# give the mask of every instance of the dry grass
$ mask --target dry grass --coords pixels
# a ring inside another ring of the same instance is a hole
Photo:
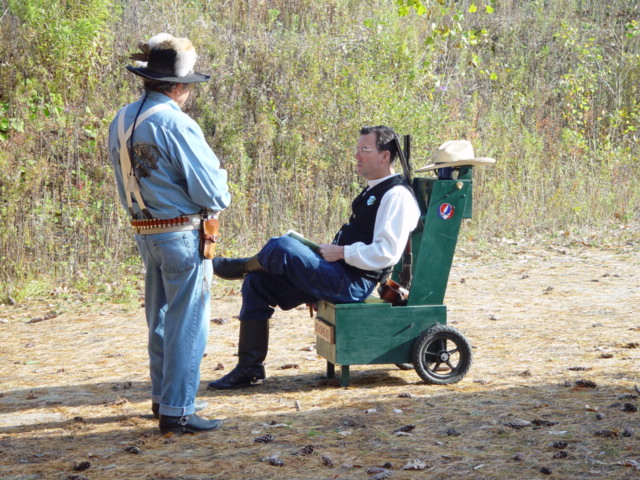
[[[150,416],[144,322],[141,310],[128,311],[115,306],[48,317],[51,307],[44,302],[0,308],[0,328],[3,340],[0,371],[0,477],[14,480],[83,478],[97,479],[360,479],[387,478],[383,466],[393,479],[523,479],[548,477],[540,469],[551,469],[550,479],[615,479],[640,477],[640,455],[638,397],[640,274],[637,249],[572,247],[535,248],[530,245],[502,245],[500,255],[476,254],[472,246],[459,247],[448,290],[449,323],[463,331],[474,346],[474,366],[463,382],[447,387],[422,385],[415,371],[401,371],[390,365],[352,366],[352,385],[347,389],[328,384],[322,377],[326,363],[313,352],[312,324],[305,309],[277,313],[272,322],[272,338],[268,364],[269,380],[264,386],[233,392],[207,392],[204,385],[233,367],[239,302],[234,283],[217,284],[208,354],[204,360],[201,396],[210,402],[204,415],[228,419],[220,431],[192,436],[161,436]],[[398,436],[393,431],[408,424],[416,426],[408,435]],[[271,433],[276,439],[271,443],[255,443],[253,439]],[[284,465],[276,466],[261,460],[278,454]],[[579,380],[595,382],[595,389],[576,385]],[[304,456],[299,450],[313,444],[313,452]],[[74,471],[83,461],[91,464],[85,471]],[[553,448],[553,442],[566,441],[565,448]],[[126,453],[131,446],[139,447],[140,454]],[[402,470],[411,464],[424,470]]]

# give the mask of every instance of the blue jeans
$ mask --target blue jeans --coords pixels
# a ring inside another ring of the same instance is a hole
[[[242,287],[242,307],[239,317],[241,321],[265,321],[272,317],[275,306],[288,310],[304,303],[314,303],[319,300],[325,300],[335,303],[351,303],[363,301],[370,295],[376,283],[348,270],[341,262],[328,262],[299,241],[287,236],[271,238],[258,254],[259,263],[268,273],[250,273],[245,277]]]
[[[148,346],[152,392],[152,402],[160,404],[160,414],[167,416],[183,416],[193,414],[195,410],[194,403],[200,380],[200,365],[208,338],[210,312],[210,288],[212,276],[212,264],[199,254],[199,231],[188,231],[134,236],[146,269],[145,284],[145,311],[148,327]]]

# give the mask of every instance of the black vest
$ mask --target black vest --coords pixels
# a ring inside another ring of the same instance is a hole
[[[376,217],[380,204],[382,198],[387,191],[398,185],[403,185],[407,186],[401,175],[395,175],[370,189],[365,188],[352,202],[352,213],[349,219],[349,222],[343,225],[334,238],[333,244],[340,245],[350,245],[357,242],[362,242],[366,244],[372,244]],[[343,264],[349,269],[374,281],[379,281],[391,268],[373,271],[363,270],[347,264],[342,260]]]

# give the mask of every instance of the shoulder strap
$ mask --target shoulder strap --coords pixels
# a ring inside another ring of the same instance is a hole
[[[128,149],[126,144],[133,132],[133,125],[131,125],[125,133],[124,124],[126,111],[130,107],[125,107],[120,111],[118,119],[118,135],[120,146],[120,163],[127,203],[131,215],[133,216],[132,201],[132,196],[134,196],[141,210],[146,210],[146,206],[142,198],[137,178],[133,169]],[[169,105],[163,103],[150,108],[138,117],[136,124],[136,128],[152,115],[161,110],[169,108]]]

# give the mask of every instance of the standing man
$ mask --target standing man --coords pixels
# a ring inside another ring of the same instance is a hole
[[[369,296],[377,284],[400,259],[410,234],[419,221],[420,211],[412,191],[400,175],[394,173],[393,162],[398,155],[395,132],[388,126],[362,127],[355,151],[357,173],[367,180],[367,186],[353,202],[351,217],[335,236],[333,243],[320,245],[317,253],[293,238],[286,236],[270,239],[256,256],[246,259],[213,258],[215,275],[229,279],[243,279],[238,353],[239,363],[231,372],[207,386],[212,389],[232,389],[248,386],[265,378],[264,360],[268,349],[268,323],[277,305],[286,311],[301,304],[325,300],[336,303],[362,302]]]
[[[193,71],[197,55],[190,40],[160,33],[138,47],[143,51],[130,57],[140,62],[137,67],[127,66],[128,70],[143,78],[144,93],[139,100],[120,110],[109,129],[109,150],[121,203],[130,215],[138,249],[145,267],[145,311],[148,328],[148,348],[150,363],[152,410],[162,432],[192,433],[217,429],[222,422],[216,419],[206,420],[195,414],[197,403],[195,399],[200,379],[200,365],[207,342],[210,314],[210,287],[212,279],[212,263],[202,255],[200,245],[201,228],[205,219],[215,218],[230,202],[226,171],[220,168],[220,162],[208,145],[198,124],[181,110],[196,83],[207,81],[211,77]]]

